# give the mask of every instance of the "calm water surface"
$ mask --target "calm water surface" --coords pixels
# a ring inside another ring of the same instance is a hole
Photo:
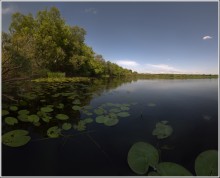
[[[130,148],[135,142],[142,141],[150,143],[160,150],[160,161],[165,161],[174,162],[182,165],[195,174],[194,169],[194,161],[198,154],[209,149],[218,149],[218,83],[217,79],[193,79],[191,80],[141,80],[125,82],[90,84],[92,89],[82,88],[73,88],[79,90],[79,94],[82,95],[80,99],[85,101],[85,105],[89,105],[96,108],[105,103],[136,103],[135,105],[131,105],[129,110],[130,116],[126,118],[121,118],[117,125],[110,127],[94,122],[88,125],[85,131],[80,134],[72,129],[66,133],[71,134],[76,134],[75,137],[64,137],[53,139],[39,139],[48,136],[44,133],[48,126],[37,127],[23,125],[17,126],[15,128],[22,127],[27,128],[31,133],[32,139],[28,144],[18,148],[12,148],[2,145],[2,174],[11,176],[16,175],[24,176],[25,175],[42,175],[59,176],[63,175],[74,176],[86,175],[119,176],[126,176],[135,175],[130,169],[127,163],[127,154]],[[171,136],[162,140],[158,140],[152,133],[156,123],[163,120],[167,120],[174,130]],[[64,112],[74,120],[75,116],[79,118],[84,116],[78,113],[78,116],[68,109]],[[48,90],[46,97],[52,103],[51,94],[52,90]],[[14,130],[9,128],[3,124],[3,130]],[[68,105],[68,100],[61,99],[65,105]],[[65,90],[71,91],[72,87],[66,86]],[[165,144],[170,149],[162,149]],[[148,105],[154,103],[154,108]],[[67,84],[72,86],[75,84]],[[93,115],[93,119],[97,116]]]

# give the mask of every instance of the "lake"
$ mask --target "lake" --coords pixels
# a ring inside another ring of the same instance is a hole
[[[218,150],[218,79],[197,79],[175,80],[138,80],[126,79],[120,80],[116,79],[114,80],[94,80],[89,83],[51,83],[47,84],[26,82],[14,84],[13,86],[3,86],[2,91],[9,95],[13,95],[17,102],[4,99],[2,105],[3,109],[9,111],[9,114],[3,116],[2,129],[3,134],[9,131],[17,129],[23,129],[28,131],[32,139],[26,144],[16,148],[7,146],[2,143],[2,176],[63,176],[130,176],[137,175],[130,168],[127,162],[128,151],[135,142],[145,142],[149,143],[159,150],[160,161],[170,162],[174,162],[183,166],[195,175],[194,165],[196,157],[203,151],[213,149]],[[48,109],[48,106],[53,111],[47,111],[48,117],[33,124],[27,121],[22,122],[22,118],[18,119],[18,123],[12,126],[5,123],[4,119],[9,116],[17,118],[19,110],[28,110],[32,114],[37,114],[41,117],[39,111]],[[156,125],[159,121],[165,121],[173,130],[172,134],[163,139],[159,139],[152,133]],[[74,126],[70,129],[63,129],[58,138],[48,138],[47,132],[49,128],[56,126],[60,129],[65,121]],[[102,113],[111,115],[111,120],[103,124],[102,119]],[[64,114],[70,118],[66,120],[63,118],[57,119],[57,114]],[[90,118],[86,124],[80,121],[86,119]],[[18,108],[10,109],[12,105]]]

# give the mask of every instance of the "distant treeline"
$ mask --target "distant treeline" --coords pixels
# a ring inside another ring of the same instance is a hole
[[[136,76],[140,79],[196,79],[211,78],[218,78],[218,75],[204,74],[137,74]]]

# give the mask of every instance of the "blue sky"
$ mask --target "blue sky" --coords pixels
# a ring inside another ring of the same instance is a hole
[[[54,6],[60,10],[62,16],[66,21],[66,23],[73,26],[76,25],[83,27],[87,32],[86,39],[86,43],[94,49],[95,53],[102,54],[105,59],[118,64],[124,67],[143,73],[193,73],[218,74],[218,2],[2,2],[2,29],[7,32],[11,19],[11,15],[15,12],[20,12],[25,14],[30,13],[35,15],[37,11]]]

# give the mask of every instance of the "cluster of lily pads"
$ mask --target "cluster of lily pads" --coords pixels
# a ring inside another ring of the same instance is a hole
[[[73,104],[72,109],[75,112],[80,112],[83,117],[76,123],[65,122],[71,118],[63,113],[58,113],[54,114],[55,109],[61,110],[64,108],[64,104],[60,103],[56,106],[52,105],[46,105],[40,108],[40,110],[35,114],[31,114],[27,109],[23,109],[19,110],[18,106],[10,106],[9,109],[15,116],[15,111],[18,115],[14,117],[4,117],[5,124],[12,126],[20,122],[31,123],[35,126],[41,126],[41,119],[45,124],[52,121],[55,122],[56,120],[62,122],[62,125],[58,126],[53,126],[47,129],[47,136],[50,138],[56,138],[64,135],[60,132],[68,130],[73,129],[77,131],[82,131],[86,130],[86,125],[92,123],[95,118],[96,123],[101,123],[107,126],[114,126],[119,122],[119,118],[122,118],[130,116],[129,111],[131,106],[137,103],[127,104],[109,103],[103,104],[98,107],[93,109],[92,106],[81,106],[81,102],[79,99],[75,99],[72,103]],[[2,136],[2,140],[5,145],[13,147],[18,147],[27,144],[31,139],[27,130],[22,130],[18,129],[18,130],[9,131]],[[9,115],[11,113],[7,110],[2,110],[2,115],[5,116]],[[70,96],[68,94],[64,96]]]
[[[178,164],[173,162],[159,162],[159,154],[157,149],[152,145],[146,142],[137,142],[131,147],[128,153],[128,157],[127,158],[128,164],[132,171],[134,171],[136,174],[143,175],[147,174],[149,176],[192,176],[193,174],[181,165]],[[195,171],[197,176],[217,176],[218,174],[218,151],[216,150],[206,150],[198,155],[195,161]],[[154,171],[149,171],[149,167],[153,168]]]

